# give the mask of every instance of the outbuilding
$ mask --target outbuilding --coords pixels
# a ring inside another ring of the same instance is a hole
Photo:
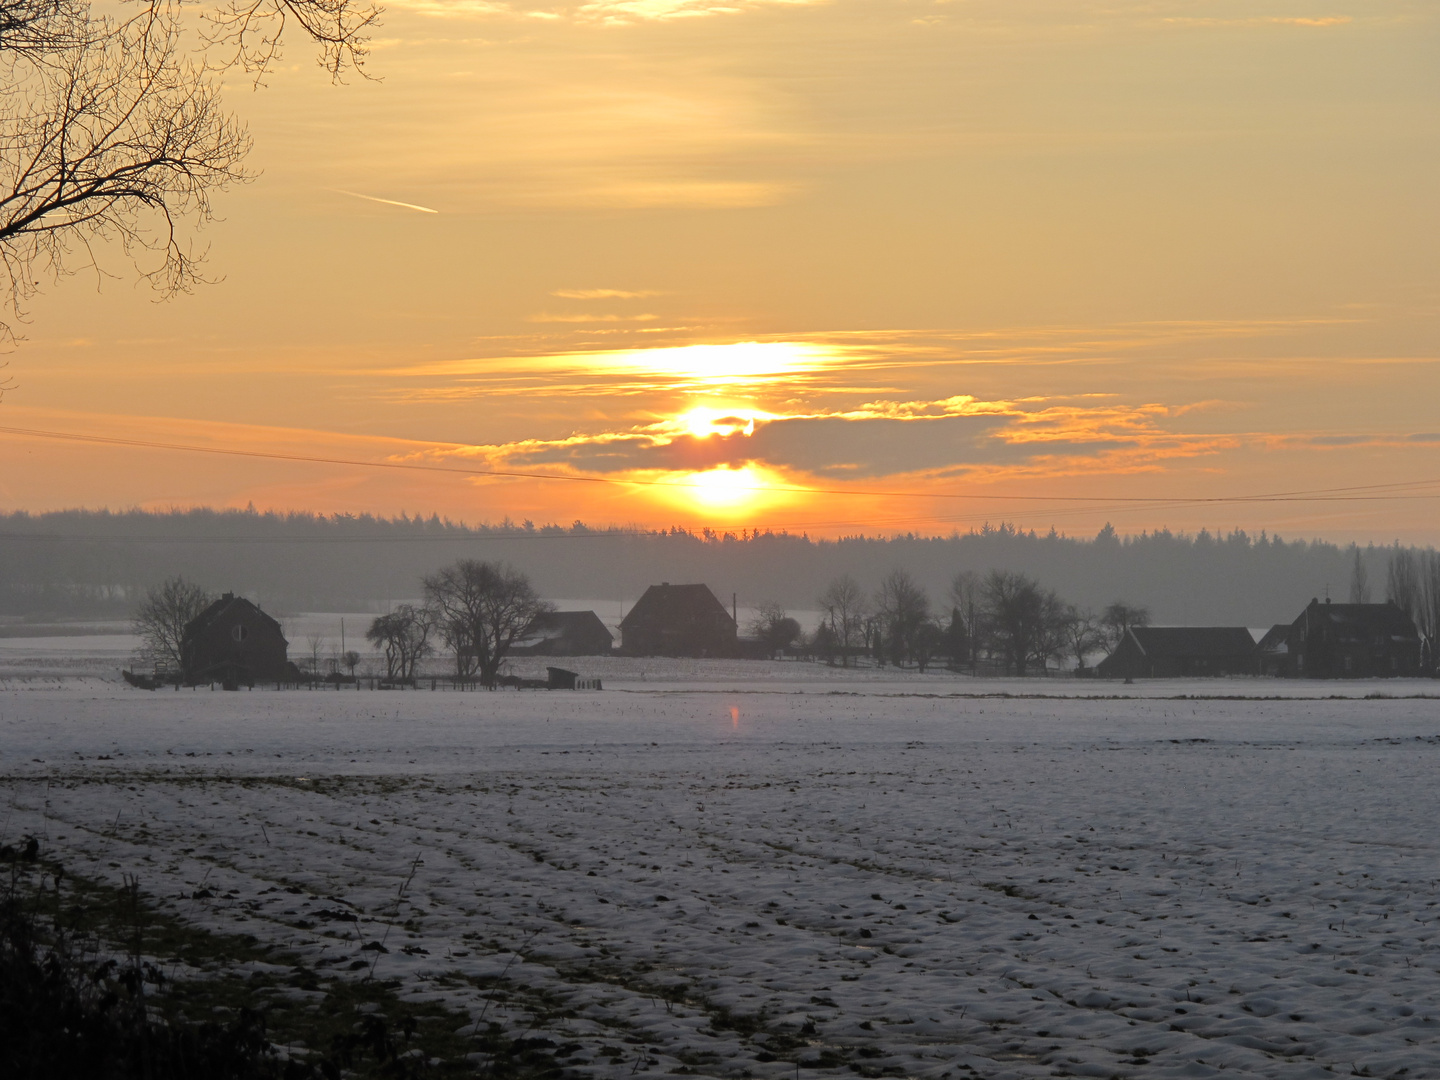
[[[1096,667],[1101,678],[1184,677],[1249,674],[1254,672],[1255,640],[1246,627],[1131,627],[1112,653]]]
[[[511,655],[566,656],[610,655],[613,645],[613,636],[593,610],[545,612],[537,616],[509,649]]]

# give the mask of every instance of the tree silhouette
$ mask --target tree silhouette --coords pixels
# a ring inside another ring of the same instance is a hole
[[[183,47],[188,28],[180,0],[139,0],[122,19],[96,13],[87,0],[0,0],[0,79],[6,90],[0,106],[0,266],[7,309],[18,319],[42,285],[84,269],[104,278],[108,251],[116,250],[162,296],[185,291],[204,280],[192,235],[212,220],[211,195],[250,177],[241,164],[251,146],[247,131],[222,108],[217,74],[228,62],[259,74],[276,58],[287,22],[295,24],[320,47],[321,62],[335,77],[364,63],[366,32],[380,12],[361,0],[239,0],[209,17],[208,46],[229,45],[234,53],[220,65]]]
[[[983,614],[986,630],[992,649],[1002,657],[1006,668],[1023,677],[1031,664],[1038,664],[1043,671],[1048,660],[1059,655],[1065,644],[1067,608],[1052,590],[1044,590],[1034,581],[1023,574],[993,570],[985,580]]]
[[[1368,572],[1358,545],[1352,545],[1352,553],[1353,557],[1349,593],[1349,599],[1350,603],[1364,604],[1370,602],[1370,594]]]
[[[140,655],[147,663],[176,672],[183,669],[181,647],[186,626],[210,605],[213,598],[200,587],[177,575],[149,589],[133,615],[131,628],[141,639]]]
[[[840,652],[842,666],[848,667],[850,663],[850,648],[864,644],[865,622],[868,611],[863,589],[854,578],[847,574],[833,579],[818,599],[832,643]]]
[[[798,621],[790,617],[782,605],[774,602],[766,602],[760,606],[758,616],[751,622],[750,629],[751,633],[762,642],[768,653],[772,658],[781,653],[795,642],[801,635],[802,629]]]
[[[1150,622],[1150,614],[1147,608],[1118,600],[1108,604],[1101,616],[1100,623],[1106,634],[1107,644],[1113,651],[1131,628],[1147,626]]]
[[[398,605],[391,613],[375,617],[365,637],[382,650],[386,661],[386,678],[413,682],[420,662],[434,650],[430,638],[435,624],[434,613],[427,609],[406,603]]]
[[[1063,626],[1068,655],[1073,655],[1076,661],[1077,671],[1084,672],[1086,656],[1104,647],[1106,643],[1106,633],[1099,620],[1090,609],[1081,609],[1071,605],[1066,610]]]
[[[500,666],[513,643],[540,614],[554,610],[552,605],[540,599],[526,576],[506,564],[463,560],[424,579],[424,594],[437,615],[442,636],[455,656],[458,677],[477,675],[485,686],[494,687]]]
[[[930,618],[929,600],[925,592],[906,571],[897,568],[884,579],[876,596],[875,605],[889,659],[898,666],[914,656],[916,640],[921,628]]]

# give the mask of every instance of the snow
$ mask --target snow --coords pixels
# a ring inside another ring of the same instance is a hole
[[[1440,714],[1433,682],[1297,683],[1250,679],[1122,684],[831,671],[812,665],[605,660],[584,665],[606,680],[603,692],[134,691],[102,679],[37,679],[0,688],[0,773],[6,777],[5,841],[35,833],[74,872],[112,879],[137,871],[149,893],[202,926],[251,934],[344,969],[360,957],[416,998],[437,999],[524,1031],[543,1009],[541,1033],[588,1048],[571,1067],[597,1077],[687,1068],[710,1077],[865,1073],[938,1077],[1321,1075],[1440,1076],[1440,786]],[[498,978],[508,998],[486,1001]]]

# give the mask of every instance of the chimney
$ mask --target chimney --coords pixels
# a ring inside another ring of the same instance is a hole
[[[738,617],[737,594],[732,591],[732,620],[738,628]]]

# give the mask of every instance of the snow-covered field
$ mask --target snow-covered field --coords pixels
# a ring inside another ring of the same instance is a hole
[[[1235,680],[1120,685],[1066,680],[992,681],[827,671],[805,665],[688,665],[605,660],[603,693],[142,692],[94,679],[11,680],[0,693],[0,772],[5,778],[4,839],[35,833],[75,872],[104,878],[139,872],[143,888],[195,923],[285,944],[343,970],[360,958],[405,988],[524,1030],[538,1010],[552,1016],[535,1033],[583,1045],[570,1062],[578,1074],[983,1076],[1440,1076],[1440,700],[1436,683],[1307,684]]]

